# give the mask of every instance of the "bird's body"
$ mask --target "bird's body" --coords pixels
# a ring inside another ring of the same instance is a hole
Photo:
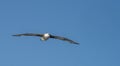
[[[42,36],[44,37],[39,38],[44,41],[49,39],[50,37],[49,33],[46,33]]]
[[[23,34],[17,34],[12,36],[37,36],[42,38],[39,38],[43,41],[45,41],[49,39],[50,38],[52,38],[62,40],[67,41],[73,44],[80,44],[70,39],[64,37],[56,36],[49,34],[50,33],[40,34],[29,33],[25,33]]]

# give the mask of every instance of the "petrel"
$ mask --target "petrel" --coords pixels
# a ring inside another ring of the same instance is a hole
[[[59,36],[55,36],[48,33],[41,34],[29,33],[24,33],[22,34],[17,34],[12,36],[33,36],[42,37],[40,39],[43,41],[45,41],[49,39],[50,38],[58,39],[61,40],[69,42],[73,44],[80,44],[70,39],[63,37]]]

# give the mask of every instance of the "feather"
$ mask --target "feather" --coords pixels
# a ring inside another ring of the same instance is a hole
[[[50,35],[50,38],[53,38],[65,41],[67,41],[74,44],[80,44],[70,39],[63,37]]]
[[[42,34],[37,34],[29,33],[26,33],[22,34],[17,34],[12,36],[38,36],[42,37],[44,35]]]

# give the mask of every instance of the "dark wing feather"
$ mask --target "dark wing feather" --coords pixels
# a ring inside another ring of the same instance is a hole
[[[37,34],[29,33],[26,33],[22,34],[17,34],[12,36],[38,36],[42,37],[44,35],[42,34]]]
[[[74,44],[80,44],[70,39],[63,37],[50,35],[50,38],[53,38],[62,40],[67,41]]]

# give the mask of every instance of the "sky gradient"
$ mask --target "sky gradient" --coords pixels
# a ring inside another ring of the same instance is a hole
[[[0,42],[0,66],[120,66],[120,35],[120,6],[119,1],[115,0],[114,1],[110,0],[22,0],[18,1],[14,0],[3,0],[5,1],[0,1],[0,36],[1,41]],[[40,41],[40,37],[14,37],[10,35],[12,35],[22,33],[45,33],[48,32],[54,35],[63,36],[71,39],[75,41],[80,43],[80,45],[77,45],[71,44],[67,42],[62,41],[53,39],[49,39],[48,41],[44,42],[45,41]]]

